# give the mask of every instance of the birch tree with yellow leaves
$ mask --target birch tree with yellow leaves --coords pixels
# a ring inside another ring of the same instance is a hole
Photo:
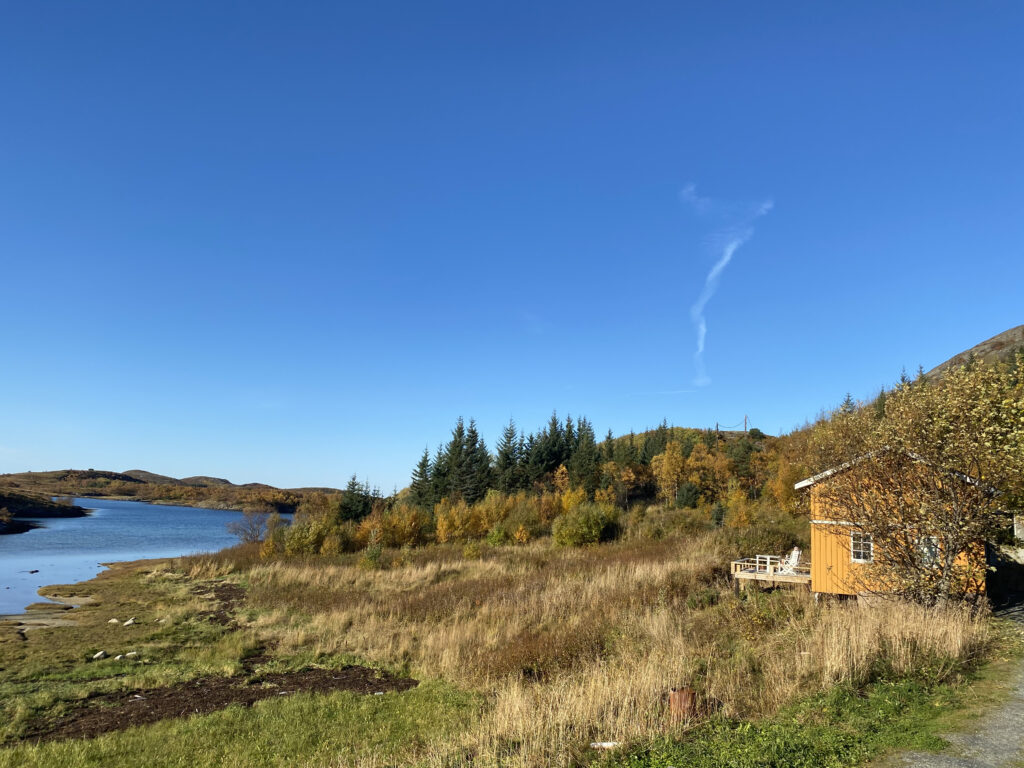
[[[874,561],[864,572],[864,589],[901,596],[927,603],[978,596],[985,580],[983,547],[1012,525],[1012,512],[1020,510],[1024,494],[1024,357],[1019,356],[1014,364],[976,362],[947,372],[941,380],[906,382],[887,396],[882,417],[867,408],[838,413],[815,429],[814,444],[820,469],[834,471],[817,486],[825,509],[873,541]]]

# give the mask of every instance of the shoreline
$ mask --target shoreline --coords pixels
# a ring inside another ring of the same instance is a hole
[[[58,596],[48,597],[39,595],[52,603],[31,603],[21,614],[0,614],[0,623],[14,622],[22,634],[35,629],[62,626],[70,626],[76,624],[74,620],[68,617],[72,611],[82,606],[94,603],[95,599],[92,595],[70,596]]]
[[[20,613],[0,614],[0,623],[13,622],[27,630],[55,626],[68,626],[77,623],[68,617],[77,608],[96,603],[96,597],[91,594],[71,595],[45,594],[48,590],[67,591],[81,587],[116,570],[151,564],[164,563],[176,559],[171,557],[163,557],[98,563],[105,569],[94,576],[83,581],[66,584],[56,584],[40,586],[36,592],[37,596],[48,602],[39,602],[31,603]]]
[[[87,499],[101,501],[109,501],[132,502],[164,506],[172,506],[187,507],[197,509],[205,509],[213,511],[244,511],[244,505],[227,505],[213,506],[218,502],[210,502],[202,503],[195,501],[168,499],[147,499],[134,496],[123,496],[82,495],[70,497],[72,498]],[[290,512],[281,512],[278,514],[294,514]]]
[[[40,524],[29,520],[11,520],[7,522],[0,522],[0,535],[13,535],[44,527]]]
[[[89,509],[73,504],[57,502],[53,498],[29,494],[13,489],[0,487],[0,508],[6,511],[5,518],[0,524],[0,535],[14,535],[27,532],[45,526],[41,521],[51,519],[69,519],[85,517],[91,513]]]

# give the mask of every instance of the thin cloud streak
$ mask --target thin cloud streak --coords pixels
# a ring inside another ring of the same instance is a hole
[[[768,213],[773,207],[773,201],[766,200],[749,209],[740,222],[717,233],[713,239],[716,246],[721,248],[721,254],[706,277],[703,288],[697,300],[691,307],[690,312],[691,320],[695,327],[697,339],[694,361],[696,374],[693,382],[694,386],[703,387],[709,385],[711,380],[707,372],[704,357],[707,333],[707,320],[705,312],[707,305],[716,292],[722,274],[739,248],[751,239],[754,232],[751,221]],[[688,184],[681,193],[681,198],[692,206],[696,213],[703,215],[711,211],[713,203],[710,199],[697,195],[695,184]]]

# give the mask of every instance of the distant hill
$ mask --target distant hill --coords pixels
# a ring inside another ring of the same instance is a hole
[[[4,509],[3,494],[28,495],[48,501],[49,497],[97,497],[224,509],[270,508],[282,514],[293,514],[306,495],[314,493],[341,494],[345,492],[334,488],[281,489],[262,483],[235,484],[226,479],[209,476],[193,476],[180,479],[139,469],[116,472],[91,469],[84,470],[64,470],[0,474],[0,510]],[[0,528],[0,533],[9,533],[32,528],[32,522],[14,520]],[[25,505],[16,501],[10,507],[11,512]],[[53,511],[58,512],[67,507],[58,507]]]
[[[57,479],[64,481],[90,481],[103,480],[117,482],[123,482],[134,483],[145,482],[127,474],[115,472],[90,469],[86,470],[76,470],[71,469],[63,471]]]
[[[221,486],[230,486],[234,484],[225,479],[206,476],[190,476],[192,477],[181,478],[180,483],[185,485],[202,487]]]
[[[118,472],[91,469],[85,470],[68,469],[51,471],[0,474],[0,488],[18,488],[50,495],[66,495],[70,492],[91,491],[101,494],[113,485],[125,484],[135,487],[147,485],[160,486],[174,486],[183,488],[232,489],[243,489],[255,491],[281,491],[297,494],[319,493],[332,494],[343,493],[341,489],[330,487],[308,487],[281,489],[268,484],[256,482],[236,484],[226,479],[209,476],[195,476],[177,478],[139,469],[134,469]],[[122,485],[119,490],[126,490]]]
[[[947,370],[963,365],[973,358],[990,362],[1009,358],[1016,352],[1024,349],[1024,324],[998,334],[970,348],[959,353],[927,372],[926,377],[930,378],[941,377]]]
[[[124,472],[123,474],[145,483],[172,485],[183,485],[182,481],[172,477],[137,469],[132,469]]]

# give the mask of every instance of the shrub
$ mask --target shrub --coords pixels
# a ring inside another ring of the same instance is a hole
[[[470,506],[460,499],[454,502],[445,498],[435,507],[436,525],[436,540],[442,543],[468,540],[475,538],[481,538],[488,532],[488,527],[480,511],[479,506]]]
[[[285,534],[288,527],[281,517],[278,513],[271,514],[266,523],[266,529],[263,542],[261,546],[260,553],[262,557],[270,557],[284,551]]]
[[[806,546],[806,542],[795,531],[776,525],[764,525],[744,529],[735,533],[736,550],[743,553],[764,554],[782,554],[797,546]]]
[[[667,509],[655,506],[645,508],[638,505],[627,515],[624,527],[626,536],[631,539],[656,540],[679,536],[690,536],[709,529],[707,515],[690,509]]]
[[[513,533],[513,539],[516,544],[525,544],[532,538],[529,530],[524,525],[520,525]]]
[[[611,540],[617,536],[619,530],[617,509],[592,503],[585,503],[578,506],[572,511],[564,514],[555,520],[552,527],[552,534],[555,541],[559,546],[583,546]]]
[[[269,514],[253,509],[245,509],[241,520],[231,522],[226,525],[229,533],[238,537],[241,543],[254,543],[262,541],[266,533]],[[0,510],[0,522],[5,521],[6,508]]]
[[[509,543],[512,538],[503,522],[492,527],[485,538],[486,542],[492,546],[501,546]]]
[[[430,513],[420,507],[401,502],[389,509],[377,509],[360,521],[356,530],[356,540],[365,547],[373,530],[379,531],[382,546],[398,548],[406,545],[417,546],[428,542],[432,536],[432,519]]]
[[[363,552],[358,563],[359,567],[366,570],[381,570],[384,566],[384,552],[379,529],[373,529],[370,533],[366,548]]]
[[[335,529],[326,518],[313,518],[299,517],[285,530],[284,541],[284,553],[290,556],[297,555],[316,554],[320,552],[324,541]]]
[[[469,541],[463,545],[462,552],[462,556],[464,559],[471,560],[480,559],[485,549],[479,541]]]
[[[323,538],[320,548],[320,554],[328,556],[334,556],[344,553],[356,552],[359,548],[356,526],[350,520],[340,524],[332,526]]]

